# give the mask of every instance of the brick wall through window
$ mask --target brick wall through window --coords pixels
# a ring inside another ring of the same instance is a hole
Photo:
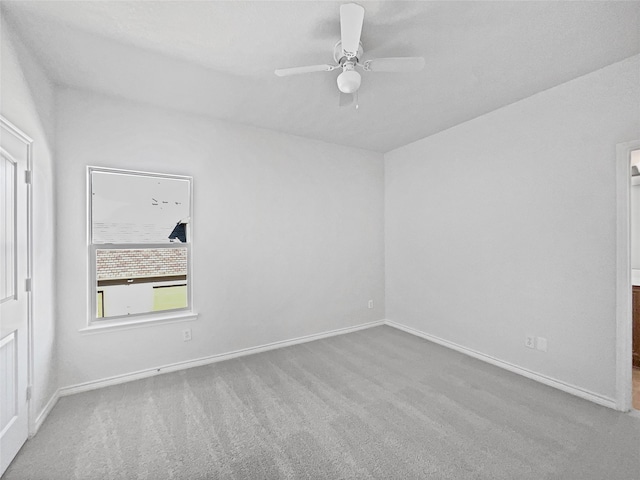
[[[186,275],[187,271],[187,250],[183,248],[151,248],[147,249],[100,249],[96,251],[96,262],[97,280],[104,280]]]

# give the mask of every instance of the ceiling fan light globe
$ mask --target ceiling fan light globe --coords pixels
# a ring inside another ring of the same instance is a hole
[[[361,75],[357,72],[353,70],[344,70],[337,78],[337,84],[340,91],[344,93],[353,93],[357,91],[360,86],[361,82]]]

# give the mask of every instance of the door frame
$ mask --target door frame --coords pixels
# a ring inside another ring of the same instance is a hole
[[[631,192],[630,155],[632,151],[640,149],[640,139],[616,145],[616,199],[617,209],[616,222],[617,226],[616,237],[616,399],[616,409],[627,412],[632,410],[632,293],[631,268],[631,241],[630,232],[631,208],[630,204]]]
[[[27,411],[28,433],[29,437],[35,436],[35,412],[33,411],[34,359],[33,292],[33,179],[33,141],[30,137],[8,120],[4,116],[0,115],[0,128],[6,132],[11,134],[24,143],[26,150],[27,170],[29,177],[27,185],[27,277],[31,283],[31,288],[26,291],[27,299],[27,386],[29,393],[27,400]]]

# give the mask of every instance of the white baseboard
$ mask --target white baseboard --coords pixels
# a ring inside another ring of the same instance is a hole
[[[234,351],[166,365],[114,376],[97,380],[60,388],[57,393],[61,396],[65,396],[88,391],[167,373],[210,364],[235,358],[254,354],[313,341],[334,336],[383,325],[385,321],[381,320],[363,324],[296,338],[238,350]]]
[[[36,434],[55,405],[60,397],[60,390],[56,390],[43,409],[37,416],[30,432],[29,433],[29,437],[32,437]]]
[[[426,333],[405,325],[389,320],[385,320],[384,324],[427,340],[504,369],[584,399],[609,408],[617,409],[617,402],[613,399],[541,374],[477,351]]]

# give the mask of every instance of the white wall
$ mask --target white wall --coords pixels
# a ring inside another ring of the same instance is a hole
[[[54,287],[55,251],[54,164],[54,89],[42,70],[2,18],[1,33],[1,96],[0,113],[33,139],[33,227],[34,248],[33,279],[34,362],[33,369],[33,410],[38,416],[57,389],[55,362],[55,329],[56,307]]]
[[[636,56],[576,79],[397,150],[385,154],[386,318],[553,378],[611,398],[615,396],[615,337],[616,195],[615,172],[616,144],[640,138],[640,57]],[[524,348],[527,333],[548,338],[548,353]]]
[[[58,267],[60,386],[68,386],[106,377],[384,319],[384,174],[383,155],[167,111],[71,89],[61,89],[58,94],[57,140],[58,152],[57,202],[61,220],[58,224]],[[194,258],[194,304],[201,318],[189,323],[166,324],[99,334],[83,334],[78,331],[87,324],[86,165],[92,165],[190,175],[194,176],[193,254]],[[192,327],[193,341],[183,343],[181,330]],[[373,299],[377,308],[367,309],[367,300]]]

